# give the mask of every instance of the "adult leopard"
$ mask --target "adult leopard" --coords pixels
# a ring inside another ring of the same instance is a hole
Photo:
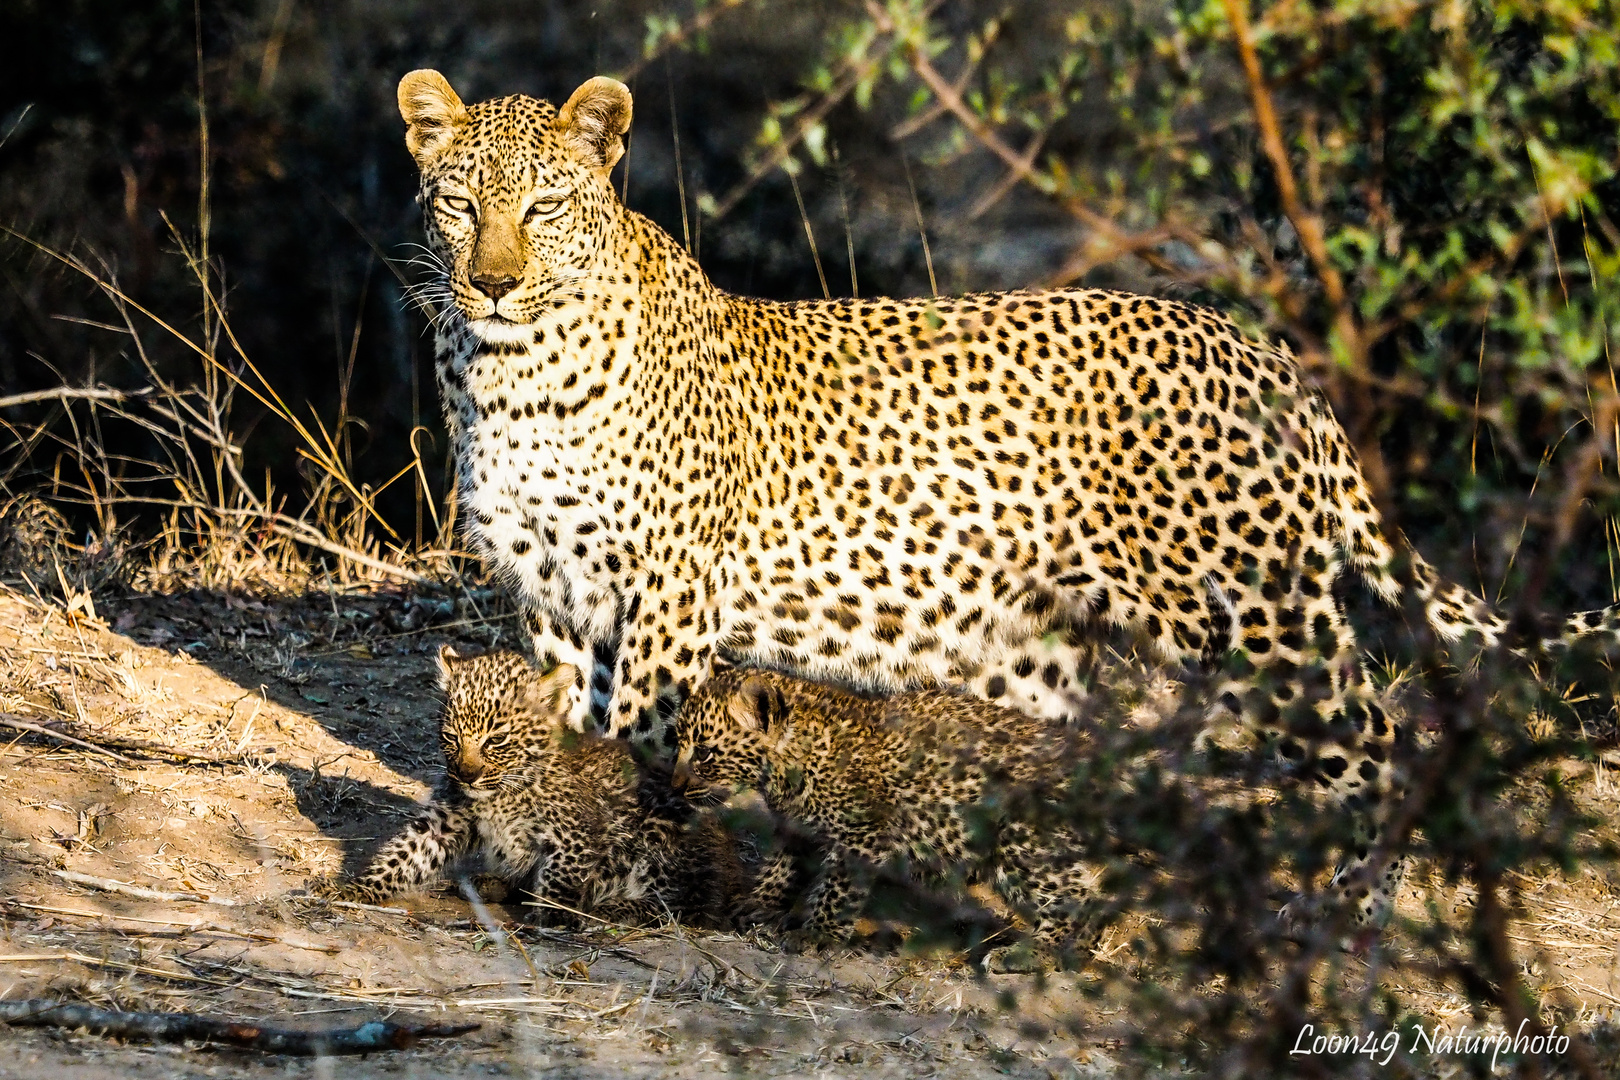
[[[622,84],[599,76],[583,84],[561,108],[520,94],[466,106],[438,72],[406,74],[398,94],[445,303],[436,324],[437,373],[454,447],[459,497],[472,543],[526,605],[536,652],[577,668],[570,716],[583,726],[595,704],[609,731],[669,744],[654,704],[700,683],[715,652],[805,676],[877,689],[953,683],[1044,718],[1073,712],[1095,627],[1130,627],[1168,657],[1213,659],[1233,646],[1283,678],[1256,680],[1240,705],[1250,721],[1362,817],[1368,846],[1395,784],[1392,754],[1400,724],[1359,698],[1363,661],[1332,587],[1348,567],[1391,601],[1402,595],[1386,538],[1345,434],[1284,347],[1252,342],[1214,310],[1149,297],[1080,289],[928,299],[777,303],[723,293],[662,229],[620,204],[608,179],[632,119],[631,95]],[[1440,637],[1499,639],[1505,622],[1412,553],[1412,580]],[[1363,845],[1335,879],[1367,919],[1386,907],[1390,880],[1362,881]]]

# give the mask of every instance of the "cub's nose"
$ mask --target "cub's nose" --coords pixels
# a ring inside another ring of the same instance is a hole
[[[450,762],[449,771],[453,778],[459,782],[468,785],[475,783],[486,772],[486,766],[481,756],[475,753],[463,753]]]
[[[471,277],[472,284],[482,292],[493,300],[498,301],[513,290],[518,285],[518,278],[507,275],[498,276],[489,274],[481,274]]]

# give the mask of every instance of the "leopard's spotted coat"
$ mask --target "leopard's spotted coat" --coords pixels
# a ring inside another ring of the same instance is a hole
[[[625,925],[655,924],[671,918],[708,925],[726,925],[746,876],[725,830],[715,820],[695,815],[669,792],[668,778],[647,773],[624,742],[581,734],[566,725],[560,704],[576,673],[565,667],[541,677],[521,655],[504,651],[466,659],[445,648],[440,653],[441,684],[446,701],[441,719],[441,742],[449,767],[446,782],[420,815],[380,848],[362,873],[350,881],[317,881],[315,891],[330,898],[372,903],[431,884],[464,856],[477,860],[478,868],[524,890],[544,921],[570,923],[580,914]]]
[[[609,78],[589,80],[561,107],[520,95],[465,105],[438,72],[414,71],[398,87],[408,146],[418,162],[428,243],[438,262],[437,374],[454,443],[459,495],[472,542],[527,606],[536,649],[578,669],[569,714],[581,726],[595,708],[611,731],[669,745],[654,702],[696,688],[715,654],[875,690],[953,684],[1043,718],[1072,711],[1097,627],[1131,628],[1169,657],[1213,659],[1233,647],[1276,674],[1227,699],[1364,822],[1363,842],[1337,878],[1367,918],[1386,905],[1390,883],[1356,876],[1397,782],[1392,759],[1400,725],[1360,703],[1363,659],[1332,587],[1350,569],[1391,601],[1404,595],[1390,568],[1395,560],[1344,432],[1285,348],[1247,339],[1221,314],[1190,304],[1085,288],[919,300],[872,299],[777,303],[723,293],[663,230],[621,205],[608,179],[632,117],[629,91]],[[1502,637],[1504,620],[1413,555],[1413,588],[1442,639]],[[1598,612],[1571,624],[1614,626],[1613,615]]]
[[[683,705],[675,721],[677,736],[673,785],[699,803],[721,802],[742,791],[757,792],[775,815],[815,841],[809,885],[795,894],[802,859],[784,849],[767,860],[757,876],[749,908],[757,913],[792,915],[811,937],[842,937],[865,912],[870,881],[878,873],[896,873],[916,885],[962,890],[988,886],[1030,929],[1035,943],[1050,961],[1085,961],[1101,928],[1091,894],[1098,869],[1084,859],[1081,839],[1064,828],[1032,824],[1065,799],[1065,787],[1087,743],[1079,728],[1040,720],[965,694],[930,689],[874,698],[776,673],[735,669],[714,672]]]

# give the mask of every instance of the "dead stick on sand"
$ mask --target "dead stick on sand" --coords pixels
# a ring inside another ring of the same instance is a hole
[[[0,714],[0,726],[44,736],[106,756],[123,763],[130,763],[128,759],[113,751],[78,738],[21,719],[8,714]]]
[[[70,882],[98,890],[130,896],[135,898],[165,902],[194,902],[231,907],[240,906],[240,902],[232,899],[209,896],[197,893],[160,891],[148,889],[108,879],[99,878],[73,871],[52,869],[50,873]]]
[[[125,1012],[37,999],[0,1003],[0,1022],[21,1026],[84,1029],[94,1034],[123,1038],[136,1038],[166,1043],[198,1041],[281,1054],[303,1056],[359,1054],[407,1048],[424,1039],[455,1037],[480,1028],[478,1023],[442,1025],[415,1025],[373,1021],[354,1028],[331,1030],[292,1030],[181,1013]]]
[[[0,900],[6,907],[74,918],[140,923],[174,928],[159,931],[149,930],[131,930],[126,932],[141,937],[183,937],[195,933],[212,933],[250,940],[281,944],[294,948],[333,954],[343,951],[340,945],[313,943],[282,935],[234,928],[206,921],[189,922],[175,919],[153,919],[32,904],[10,899]]]
[[[0,726],[44,736],[107,756],[125,764],[135,764],[132,760],[114,751],[122,750],[151,757],[155,756],[208,765],[242,765],[248,760],[239,754],[223,755],[203,753],[133,740],[107,739],[105,745],[91,742],[42,725],[10,713],[0,713]]]

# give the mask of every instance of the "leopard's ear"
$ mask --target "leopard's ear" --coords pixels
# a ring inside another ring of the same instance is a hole
[[[448,644],[444,644],[439,650],[437,656],[437,663],[439,675],[438,684],[441,690],[447,690],[455,666],[467,660],[458,653]]]
[[[564,713],[568,692],[576,683],[579,673],[575,666],[564,663],[558,665],[548,673],[533,680],[526,690],[526,705],[542,714],[553,715]]]
[[[710,675],[733,671],[740,665],[718,652],[711,653],[709,664],[709,671]]]
[[[624,153],[623,137],[631,125],[632,103],[630,91],[621,82],[598,75],[582,84],[571,96],[558,113],[556,124],[564,139],[586,165],[603,172],[611,169]]]
[[[442,152],[454,137],[455,130],[467,121],[467,112],[461,100],[444,77],[436,70],[420,69],[408,73],[400,81],[397,91],[399,110],[407,125],[406,146],[421,168],[427,168]]]
[[[756,675],[745,680],[737,690],[733,692],[728,702],[728,714],[744,730],[785,737],[788,725],[788,709],[785,697],[766,677]]]

